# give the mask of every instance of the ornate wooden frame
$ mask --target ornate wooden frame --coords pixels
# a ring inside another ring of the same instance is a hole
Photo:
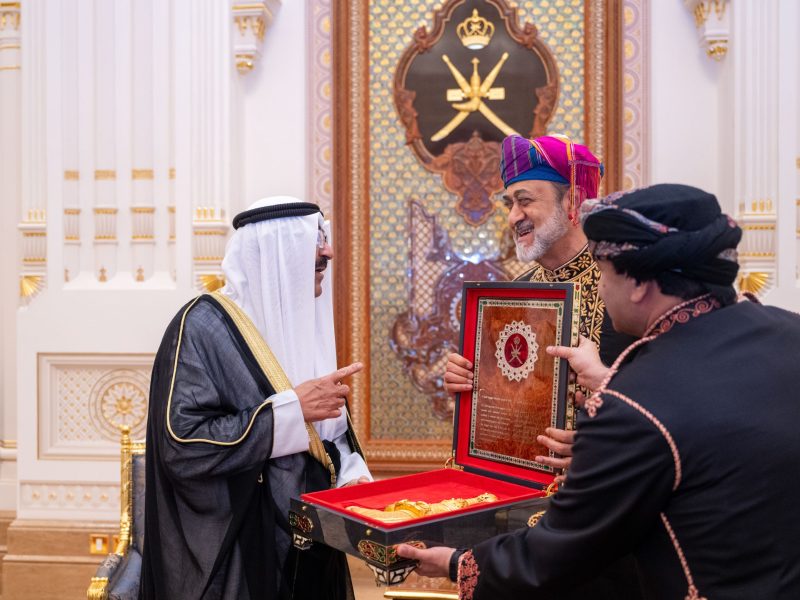
[[[362,359],[367,367],[353,377],[350,404],[353,421],[373,471],[407,472],[441,465],[451,452],[451,440],[404,440],[372,439],[370,429],[370,275],[369,252],[370,221],[369,214],[369,0],[338,0],[333,6],[333,32],[334,194],[333,221],[337,258],[333,263],[337,346],[337,356],[340,366]],[[622,117],[621,113],[622,17],[620,3],[613,0],[585,0],[585,128],[587,144],[604,160],[606,168],[604,187],[606,191],[619,189],[621,180],[621,151]],[[516,10],[509,9],[509,18],[516,19]]]

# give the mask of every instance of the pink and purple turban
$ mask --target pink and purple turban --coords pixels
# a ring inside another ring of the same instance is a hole
[[[577,223],[577,212],[584,199],[598,197],[600,180],[603,174],[603,166],[586,146],[574,143],[565,136],[544,136],[529,140],[517,135],[512,135],[503,139],[501,157],[501,174],[505,187],[519,181],[532,180],[541,180],[570,185],[570,218]]]

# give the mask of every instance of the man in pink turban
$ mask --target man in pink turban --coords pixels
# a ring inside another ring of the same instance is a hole
[[[574,354],[581,354],[579,360],[604,370],[597,357],[598,351],[603,363],[608,366],[635,338],[615,332],[598,293],[600,272],[588,249],[588,242],[578,220],[578,212],[584,200],[598,196],[603,166],[587,147],[573,142],[564,136],[544,136],[531,140],[513,134],[503,140],[500,169],[506,190],[503,197],[519,260],[535,264],[517,280],[539,282],[575,282],[581,285],[579,332],[582,338],[578,349],[561,348],[559,356],[575,360]],[[634,599],[641,597],[637,576],[630,557],[610,567],[600,578],[591,581],[567,598]],[[560,456],[537,456],[535,461],[566,470],[571,461],[575,424],[570,422],[568,430],[549,428],[538,436],[538,441]],[[450,393],[472,392],[473,364],[457,353],[450,353],[443,382],[445,389]],[[578,385],[585,384],[597,375],[590,370],[579,370]]]

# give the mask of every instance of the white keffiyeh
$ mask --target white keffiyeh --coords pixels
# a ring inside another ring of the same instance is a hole
[[[311,215],[285,217],[256,222],[240,227],[229,240],[222,266],[226,282],[222,291],[245,311],[265,339],[293,386],[328,374],[337,370],[332,301],[331,269],[326,269],[322,284],[322,295],[315,299],[315,271],[318,228],[328,228],[320,212]],[[313,424],[323,439],[334,440],[347,430],[346,418],[343,410],[340,417]],[[302,201],[294,197],[279,196],[262,199],[251,205],[247,210]]]

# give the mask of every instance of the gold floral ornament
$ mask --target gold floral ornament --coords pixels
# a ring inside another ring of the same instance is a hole
[[[387,523],[395,523],[437,514],[447,513],[477,504],[495,502],[499,499],[492,493],[483,493],[473,498],[450,498],[432,504],[424,501],[415,501],[403,499],[388,505],[383,509],[374,509],[357,506],[348,506],[348,510],[367,517]]]
[[[134,428],[143,422],[146,415],[147,402],[144,392],[137,386],[128,382],[120,382],[112,385],[100,399],[101,409],[103,418],[109,423],[117,427],[124,425]]]

